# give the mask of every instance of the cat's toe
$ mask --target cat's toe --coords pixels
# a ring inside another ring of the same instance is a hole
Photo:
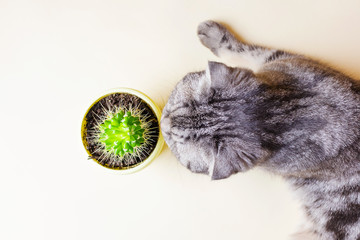
[[[210,20],[209,20],[199,24],[197,31],[198,36],[203,45],[204,45],[216,53],[216,50],[222,46],[222,43],[227,40],[227,31],[225,27],[218,23]]]

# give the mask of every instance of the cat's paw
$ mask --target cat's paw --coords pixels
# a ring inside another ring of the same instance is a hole
[[[197,31],[198,36],[202,44],[204,45],[212,51],[217,55],[219,49],[223,47],[228,44],[229,40],[233,40],[229,38],[233,38],[226,28],[220,24],[216,22],[209,20],[199,24]]]

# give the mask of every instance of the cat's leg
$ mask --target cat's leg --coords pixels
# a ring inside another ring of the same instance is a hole
[[[228,31],[224,26],[216,22],[210,20],[200,23],[198,27],[198,36],[203,45],[210,49],[215,55],[223,59],[228,64],[234,66],[239,66],[237,65],[248,67],[255,71],[260,68],[263,64],[282,58],[291,57],[289,56],[293,55],[286,52],[280,50],[270,49],[263,47],[254,45],[250,45],[238,40],[235,36]]]

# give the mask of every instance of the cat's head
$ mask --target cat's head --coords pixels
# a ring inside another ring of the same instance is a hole
[[[243,82],[243,91],[247,91],[252,87],[249,80],[253,76],[251,71],[236,69],[228,67],[223,64],[214,62],[209,62],[208,67],[206,71],[191,73],[187,74],[177,85],[173,91],[163,111],[161,122],[161,129],[166,142],[179,161],[183,165],[193,172],[208,174],[214,179],[220,179],[225,178],[237,172],[246,170],[252,166],[257,156],[251,152],[258,147],[254,134],[250,132],[252,122],[243,111],[241,103],[244,99],[241,98],[240,82]]]

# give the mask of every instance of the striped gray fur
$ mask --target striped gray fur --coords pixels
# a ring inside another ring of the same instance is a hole
[[[188,74],[175,87],[164,109],[161,124],[162,132],[168,145],[179,161],[193,172],[209,174],[212,179],[224,179],[235,173],[248,170],[256,166],[280,175],[289,181],[302,200],[310,227],[302,234],[300,239],[343,240],[356,240],[360,238],[360,84],[349,77],[325,65],[304,56],[244,43],[238,40],[221,24],[211,21],[207,21],[199,25],[198,34],[200,41],[216,55],[220,57],[231,55],[253,61],[258,65],[257,71],[244,68],[233,68],[217,62],[209,62],[207,70]]]

